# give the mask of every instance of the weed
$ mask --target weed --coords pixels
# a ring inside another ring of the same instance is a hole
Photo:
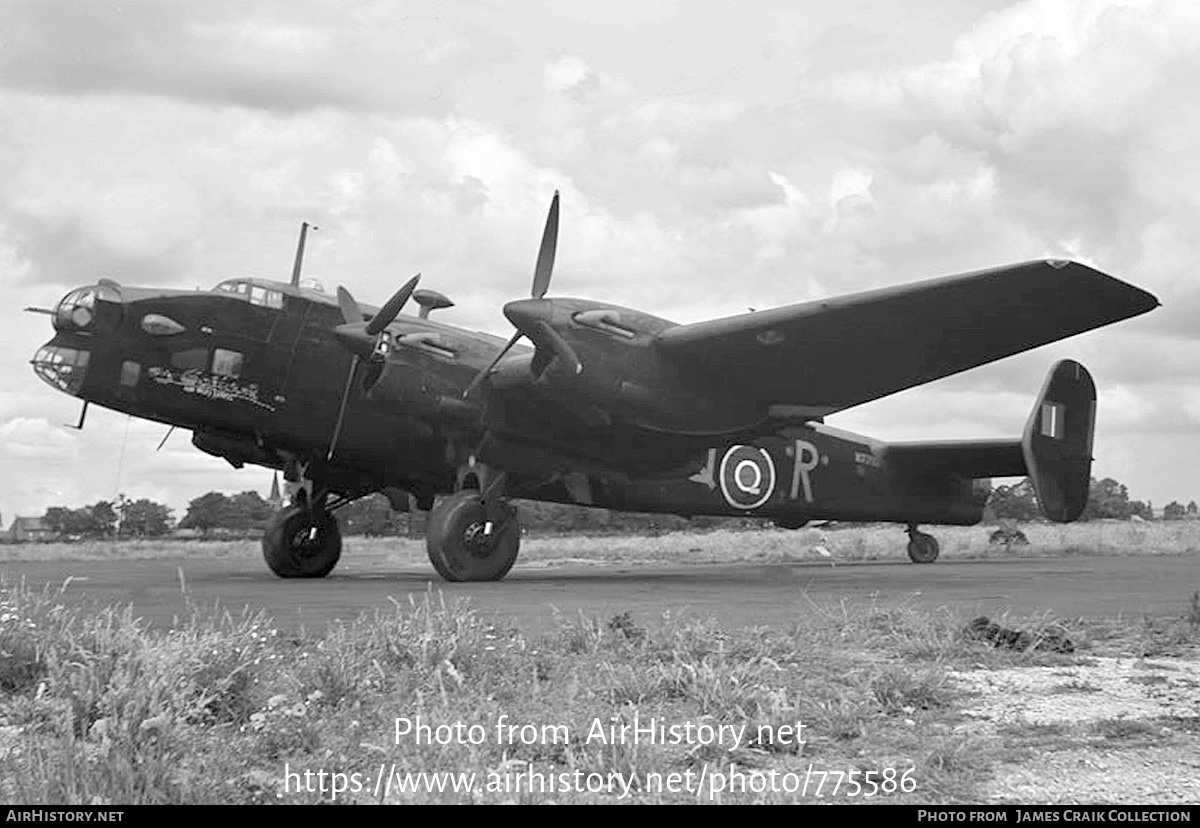
[[[939,667],[913,669],[905,665],[894,665],[886,668],[872,680],[871,690],[886,715],[911,714],[917,710],[926,711],[944,709],[952,703],[954,696],[945,671]]]
[[[607,625],[609,629],[624,635],[627,640],[634,642],[640,642],[644,640],[646,636],[646,630],[635,623],[629,610],[618,615],[614,615],[609,621]]]

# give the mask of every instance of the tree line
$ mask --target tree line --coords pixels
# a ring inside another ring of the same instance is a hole
[[[277,508],[253,490],[231,495],[213,491],[191,500],[184,517],[175,523],[171,507],[145,499],[131,500],[120,494],[116,501],[103,500],[82,508],[50,507],[43,517],[44,526],[62,538],[162,537],[177,529],[198,531],[202,536],[257,533]],[[743,528],[763,523],[753,518],[694,517],[689,519],[673,515],[634,513],[534,501],[519,501],[522,523],[529,531],[546,533],[651,534],[700,528]],[[392,536],[409,533],[410,514],[393,511],[384,495],[372,494],[339,509],[336,515],[344,535]],[[1126,486],[1111,478],[1091,481],[1088,503],[1080,520],[1154,518],[1152,503],[1131,499]],[[1028,522],[1042,519],[1032,483],[1027,478],[1017,483],[991,488],[984,511],[984,523],[1004,521]],[[1199,519],[1200,511],[1194,499],[1185,505],[1174,500],[1163,509],[1163,520]]]
[[[44,526],[60,537],[96,538],[119,537],[153,537],[165,535],[171,530],[173,523],[171,508],[147,499],[130,500],[119,494],[117,501],[101,500],[94,504],[75,509],[59,506],[48,508],[42,519]]]
[[[1132,518],[1155,520],[1152,502],[1131,499],[1127,487],[1113,478],[1092,479],[1090,484],[1088,501],[1080,520],[1085,521],[1105,519],[1128,520]],[[1041,515],[1032,481],[1026,478],[1020,482],[1009,486],[996,486],[990,493],[984,513],[984,523],[1004,521],[1026,522],[1040,520]],[[1174,500],[1164,508],[1162,514],[1162,520],[1200,519],[1200,509],[1193,499],[1185,506]]]

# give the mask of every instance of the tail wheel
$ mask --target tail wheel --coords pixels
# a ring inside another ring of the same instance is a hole
[[[329,574],[339,561],[342,548],[340,530],[336,521],[329,513],[300,506],[290,506],[280,511],[267,522],[262,540],[264,559],[273,573],[282,578],[321,578]]]
[[[466,490],[446,498],[433,509],[426,532],[427,550],[430,561],[440,576],[449,581],[495,581],[504,578],[516,561],[520,542],[520,528],[515,508],[506,508],[507,518],[501,525],[490,524],[478,490]]]
[[[940,548],[937,540],[934,536],[913,530],[910,534],[910,540],[907,547],[907,551],[910,558],[914,563],[932,563],[939,557]]]

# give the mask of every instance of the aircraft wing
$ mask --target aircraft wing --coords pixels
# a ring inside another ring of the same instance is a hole
[[[1046,259],[669,328],[658,335],[655,344],[678,369],[687,384],[713,397],[739,396],[744,401],[793,407],[796,413],[815,418],[1149,311],[1159,305],[1154,295],[1081,264]]]

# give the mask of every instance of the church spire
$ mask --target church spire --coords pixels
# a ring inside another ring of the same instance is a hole
[[[273,506],[277,508],[281,507],[283,504],[279,483],[278,473],[277,470],[274,474],[268,502]]]

